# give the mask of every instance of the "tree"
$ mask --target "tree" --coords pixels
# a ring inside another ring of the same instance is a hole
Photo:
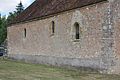
[[[13,12],[9,12],[9,14],[7,18],[7,24],[9,24],[14,21],[15,17],[17,16],[16,12],[12,13]]]
[[[20,2],[16,7],[16,11],[12,12],[9,12],[9,14],[7,20],[7,24],[11,24],[11,22],[13,22],[16,16],[23,12],[24,11],[24,7],[21,1]]]
[[[0,25],[2,24],[1,13],[0,15]],[[0,27],[1,29],[1,26]]]
[[[0,45],[3,41],[4,43],[5,38],[6,40],[7,34],[7,30],[6,21],[6,17],[5,16],[3,17],[2,18],[0,14]]]
[[[24,11],[24,8],[22,2],[20,0],[20,2],[16,7],[16,11],[17,15],[18,15]]]

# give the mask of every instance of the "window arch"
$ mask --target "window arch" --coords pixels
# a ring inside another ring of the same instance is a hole
[[[74,25],[75,33],[75,39],[80,39],[80,27],[78,22],[77,21]]]

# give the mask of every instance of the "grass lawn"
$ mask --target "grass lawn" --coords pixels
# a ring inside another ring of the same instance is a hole
[[[96,72],[96,74],[94,71],[94,73],[90,71],[84,71],[76,70],[72,70],[60,68],[52,67],[43,65],[33,64],[29,64],[22,62],[17,62],[5,59],[0,59],[0,80],[120,80],[120,75],[114,75],[100,74]]]

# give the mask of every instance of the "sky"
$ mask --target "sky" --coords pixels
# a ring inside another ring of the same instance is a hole
[[[10,14],[8,13],[11,12],[15,11],[15,9],[19,2],[20,4],[20,1],[22,1],[23,5],[25,8],[29,6],[33,1],[34,1],[36,0],[0,0],[0,12],[2,16]]]

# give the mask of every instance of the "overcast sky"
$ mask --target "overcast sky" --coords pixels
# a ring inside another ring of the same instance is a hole
[[[19,2],[20,4],[20,0],[0,0],[0,12],[2,15],[6,15],[10,12],[14,11],[16,7],[18,4]],[[34,0],[21,0],[25,8],[29,6],[33,1],[36,1]]]

